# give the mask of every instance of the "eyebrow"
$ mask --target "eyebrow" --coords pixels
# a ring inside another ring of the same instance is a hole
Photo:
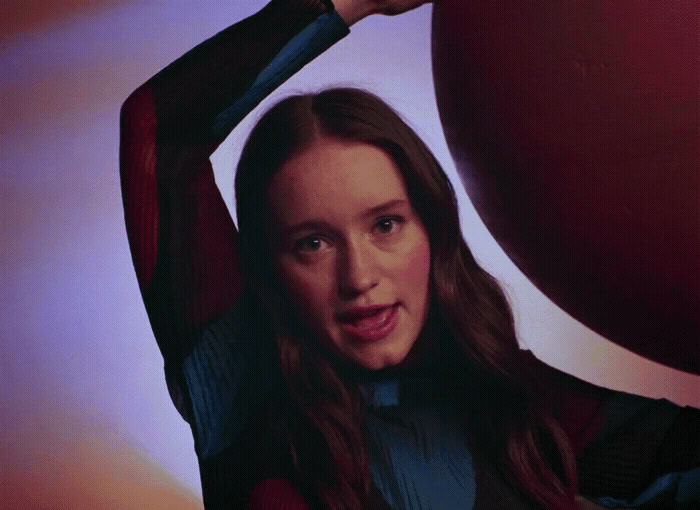
[[[375,206],[369,209],[362,214],[362,217],[371,217],[382,213],[392,209],[396,207],[408,205],[408,201],[405,199],[394,199],[386,202],[377,206]]]
[[[289,227],[284,229],[280,233],[280,238],[286,238],[294,236],[297,232],[307,231],[326,230],[330,229],[330,225],[323,221],[313,220],[309,220],[300,223]]]
[[[301,231],[326,230],[333,229],[330,225],[324,221],[320,220],[308,220],[289,227],[282,230],[280,234],[282,238],[290,237]],[[407,199],[394,199],[370,208],[361,213],[360,218],[367,218],[375,216],[398,207],[409,205]]]

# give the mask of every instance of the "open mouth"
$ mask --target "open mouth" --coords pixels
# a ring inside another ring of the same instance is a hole
[[[369,316],[358,318],[350,322],[355,327],[362,330],[375,329],[381,327],[387,323],[393,311],[393,307],[389,307],[378,311]]]
[[[398,320],[398,304],[393,305],[359,308],[351,310],[338,316],[338,320],[344,330],[354,336],[364,340],[377,340],[383,338],[392,332],[395,327]]]

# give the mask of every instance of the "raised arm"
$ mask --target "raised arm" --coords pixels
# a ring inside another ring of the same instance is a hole
[[[120,170],[127,231],[136,273],[153,330],[165,360],[167,378],[175,404],[192,425],[207,507],[238,508],[235,502],[246,495],[246,479],[252,477],[242,428],[252,422],[252,400],[265,400],[264,393],[254,380],[250,352],[242,353],[255,331],[254,325],[246,325],[236,304],[242,287],[237,257],[237,233],[215,183],[209,157],[237,123],[274,88],[348,32],[348,25],[373,12],[397,13],[425,2],[421,0],[371,0],[336,0],[337,12],[330,0],[273,0],[263,10],[205,41],[139,87],[124,103],[121,114]]]
[[[215,183],[209,157],[240,120],[268,94],[296,71],[347,33],[347,26],[373,13],[397,14],[422,4],[426,0],[336,0],[335,5],[329,0],[273,0],[258,13],[232,26],[194,48],[153,77],[131,94],[122,107],[120,165],[126,225],[135,268],[151,324],[167,364],[179,364],[191,351],[196,342],[196,333],[203,325],[220,316],[233,306],[241,290],[241,279],[237,258],[236,230]]]
[[[274,0],[263,10],[225,30],[187,53],[136,90],[122,107],[120,165],[126,225],[137,276],[153,329],[167,363],[178,363],[191,352],[197,328],[231,309],[240,292],[241,278],[238,267],[235,227],[215,184],[209,157],[238,121],[270,91],[249,92],[261,73],[280,52],[286,44],[332,7],[319,0]],[[335,41],[322,41],[326,47]]]

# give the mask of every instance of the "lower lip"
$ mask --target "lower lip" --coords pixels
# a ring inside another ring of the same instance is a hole
[[[342,323],[341,326],[344,331],[360,341],[371,342],[378,341],[388,336],[397,327],[399,316],[398,309],[398,305],[394,305],[392,308],[390,313],[382,324],[376,328],[364,329],[359,328],[351,324],[346,323]]]

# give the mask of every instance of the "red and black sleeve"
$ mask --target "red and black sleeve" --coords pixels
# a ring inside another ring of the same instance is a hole
[[[120,170],[127,232],[138,280],[152,327],[167,364],[179,364],[191,351],[203,326],[232,308],[241,292],[242,284],[237,252],[237,232],[215,182],[209,157],[231,130],[214,129],[218,117],[251,87],[260,73],[291,39],[328,8],[321,0],[274,0],[260,12],[230,27],[191,50],[134,91],[122,106],[121,117]]]

